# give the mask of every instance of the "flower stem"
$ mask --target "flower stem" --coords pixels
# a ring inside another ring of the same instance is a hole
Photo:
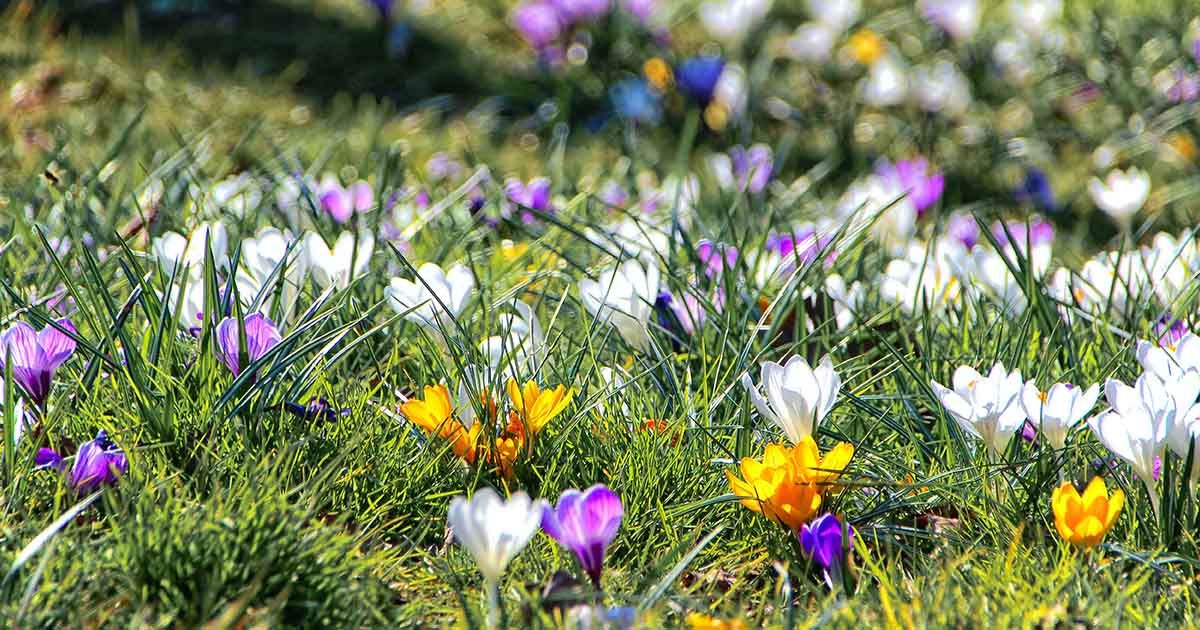
[[[499,583],[496,580],[486,579],[485,589],[487,593],[487,627],[491,630],[495,630],[500,628],[500,617],[501,609]]]

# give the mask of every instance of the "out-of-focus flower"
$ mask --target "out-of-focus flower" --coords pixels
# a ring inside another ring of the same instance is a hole
[[[745,69],[739,64],[732,63],[726,65],[719,77],[713,92],[712,99],[704,110],[704,121],[709,128],[718,131],[723,130],[730,121],[738,119],[744,114],[748,100],[748,81]]]
[[[374,236],[369,233],[363,233],[356,237],[353,233],[346,231],[340,234],[332,250],[320,235],[313,232],[308,232],[304,238],[305,252],[307,256],[308,266],[317,285],[324,289],[331,286],[341,289],[347,288],[354,279],[363,275],[367,270],[374,248]]]
[[[451,500],[448,515],[448,523],[455,537],[472,555],[489,588],[495,588],[511,560],[523,549],[540,527],[543,513],[547,506],[544,500],[533,501],[523,492],[514,493],[507,501],[503,500],[490,488],[482,488],[469,500],[459,495]]]
[[[936,246],[931,247],[915,242],[908,247],[904,257],[892,260],[886,265],[879,292],[886,301],[900,305],[904,314],[912,314],[926,308],[933,312],[938,312],[960,302],[963,292],[962,282],[959,278],[961,263],[956,263],[945,247]]]
[[[1166,95],[1169,100],[1176,103],[1193,101],[1200,97],[1200,78],[1195,74],[1179,69],[1174,73],[1173,81],[1166,91]]]
[[[851,57],[857,62],[866,66],[870,66],[883,59],[888,47],[886,41],[872,30],[864,28],[856,32],[848,39],[847,46]]]
[[[27,323],[19,321],[10,326],[0,337],[0,373],[6,369],[5,362],[10,360],[13,378],[38,410],[44,410],[50,391],[55,371],[68,360],[76,349],[76,342],[73,337],[77,332],[70,319],[59,319],[54,322],[67,333],[49,324],[39,332]]]
[[[1095,204],[1121,226],[1128,226],[1134,215],[1144,204],[1148,198],[1151,186],[1150,178],[1145,172],[1135,168],[1124,171],[1117,169],[1110,171],[1103,182],[1097,178],[1093,178],[1089,181],[1088,190]]]
[[[858,19],[861,9],[861,0],[808,0],[807,5],[809,13],[815,20],[829,27],[838,34],[845,32]]]
[[[210,248],[214,262],[218,269],[227,267],[229,262],[227,253],[228,243],[227,231],[223,223],[213,222],[199,225],[187,237],[175,232],[168,232],[153,240],[153,252],[165,275],[170,276],[178,270],[180,274],[188,272],[198,276],[205,259],[205,245]]]
[[[1161,347],[1176,347],[1184,339],[1194,335],[1182,320],[1173,318],[1169,315],[1164,315],[1155,323],[1155,331],[1158,342]]]
[[[973,249],[979,241],[980,233],[978,223],[974,217],[970,215],[958,213],[953,213],[947,221],[946,234],[955,241],[963,245],[968,251]]]
[[[847,524],[843,524],[834,514],[825,514],[804,525],[798,535],[804,553],[811,558],[822,569],[826,583],[832,591],[842,580],[842,573],[846,556],[853,543],[854,529]]]
[[[236,379],[245,366],[240,364],[240,328],[244,331],[246,342],[246,357],[248,365],[257,361],[282,340],[279,330],[271,320],[260,313],[254,313],[244,318],[242,324],[235,318],[227,317],[217,327],[217,336],[216,355],[230,370]]]
[[[850,224],[853,229],[869,227],[874,236],[888,249],[896,251],[907,245],[915,232],[917,219],[919,215],[914,199],[898,177],[882,177],[878,175],[871,175],[852,183],[837,203],[833,213]],[[940,192],[935,178],[924,183],[923,193]]]
[[[818,424],[826,417],[836,401],[841,382],[829,356],[825,354],[814,371],[802,356],[794,356],[784,365],[769,361],[761,363],[760,382],[767,396],[762,395],[748,374],[743,374],[741,380],[759,414],[782,429],[792,443],[797,444],[816,433]]]
[[[69,476],[69,484],[76,492],[83,494],[97,489],[103,485],[115,485],[121,476],[128,472],[128,462],[125,454],[108,436],[106,431],[100,430],[95,439],[82,445],[77,452],[74,464]]]
[[[1009,18],[1018,29],[1025,35],[1035,40],[1043,37],[1054,25],[1061,16],[1062,12],[1062,0],[1009,0],[1008,5]]]
[[[529,435],[535,436],[539,433],[570,404],[575,391],[561,384],[553,389],[542,390],[535,381],[527,381],[522,388],[514,379],[508,379],[507,392],[515,413],[522,423]]]
[[[551,0],[552,4],[557,7],[564,21],[571,25],[595,20],[602,17],[610,11],[610,0]]]
[[[1029,420],[1040,428],[1042,434],[1054,449],[1064,449],[1069,431],[1081,422],[1089,415],[1099,396],[1099,386],[1094,384],[1084,391],[1070,383],[1056,383],[1045,392],[1040,391],[1032,380],[1025,384],[1021,396],[1021,405]]]
[[[922,0],[920,4],[924,16],[939,27],[956,40],[968,40],[972,38],[979,27],[981,11],[978,0]]]
[[[982,440],[998,456],[1002,456],[1011,438],[1022,426],[1026,417],[1019,401],[1022,389],[1021,375],[1017,369],[1009,373],[1001,363],[996,363],[987,377],[968,366],[959,366],[953,376],[953,391],[932,380],[931,386],[948,413],[965,432]]]
[[[764,20],[774,0],[710,0],[700,5],[698,12],[701,23],[711,36],[730,48],[737,48],[749,33]]]
[[[925,158],[919,157],[914,159],[900,160],[894,164],[885,160],[876,166],[876,173],[893,187],[905,191],[920,216],[941,198],[944,188],[944,175],[932,167]]]
[[[480,343],[481,352],[488,358],[489,364],[493,369],[500,369],[507,358],[519,370],[528,369],[529,374],[535,373],[546,358],[547,350],[545,337],[539,321],[532,308],[518,299],[511,303],[510,309],[498,318],[498,328],[503,334],[489,337]]]
[[[1065,482],[1054,490],[1051,503],[1057,532],[1063,540],[1073,545],[1089,549],[1100,543],[1111,528],[1122,510],[1125,500],[1124,492],[1118,488],[1114,489],[1110,495],[1102,477],[1096,476],[1090,482],[1081,497],[1073,483]]]
[[[861,85],[860,96],[864,103],[876,107],[884,107],[897,105],[905,101],[909,92],[909,81],[905,65],[899,58],[893,55],[887,55],[872,63],[867,76]]]
[[[1132,387],[1110,378],[1105,385],[1105,396],[1112,408],[1089,420],[1089,425],[1098,440],[1115,455],[1128,463],[1147,487],[1155,513],[1158,513],[1158,496],[1155,486],[1155,460],[1162,455],[1172,428],[1176,422],[1177,410],[1175,400],[1159,378],[1143,373]]]
[[[514,27],[530,46],[540,51],[557,41],[564,30],[565,26],[562,22],[559,11],[551,2],[543,0],[533,0],[521,4],[512,11],[511,19]]]
[[[348,187],[343,187],[336,177],[328,174],[322,181],[318,190],[319,200],[322,210],[339,223],[346,223],[356,212],[361,213],[371,210],[375,204],[374,193],[369,183],[361,180]]]
[[[613,325],[621,337],[633,348],[642,351],[648,350],[651,344],[648,327],[659,285],[659,270],[654,264],[644,266],[636,260],[628,260],[617,266],[603,271],[596,280],[586,278],[579,281],[580,294],[587,310],[598,320]]]
[[[675,68],[675,81],[682,92],[702,107],[707,106],[712,99],[713,95],[726,64],[723,58],[716,56],[698,56],[683,61]]]
[[[645,79],[633,78],[621,81],[612,86],[609,91],[609,97],[618,116],[626,121],[654,126],[658,125],[661,119],[662,109],[660,96]]]
[[[709,615],[698,612],[690,612],[686,618],[686,622],[691,630],[744,630],[747,628],[746,623],[739,619],[722,619]]]
[[[621,5],[623,9],[632,15],[645,25],[652,22],[659,5],[659,0],[621,0]]]
[[[475,277],[465,265],[458,263],[445,272],[439,265],[430,262],[422,264],[417,270],[418,279],[393,278],[384,292],[394,310],[407,319],[436,332],[452,326],[452,320],[462,312],[476,285]]]
[[[722,243],[716,243],[707,239],[703,239],[697,243],[696,250],[697,257],[704,266],[706,277],[717,277],[727,268],[732,268],[736,265],[739,253],[736,247]]]
[[[773,153],[770,147],[764,144],[756,144],[747,149],[739,145],[732,148],[728,154],[713,154],[709,159],[709,164],[719,184],[723,189],[754,194],[759,194],[765,189],[770,180],[773,170]]]
[[[921,66],[914,69],[911,82],[912,94],[916,101],[925,111],[942,113],[951,116],[959,116],[966,112],[971,102],[970,83],[954,64],[946,60],[941,60],[934,63],[932,67]]]
[[[1031,167],[1026,170],[1022,183],[1015,193],[1016,201],[1032,203],[1038,209],[1044,212],[1051,213],[1057,211],[1057,205],[1052,189],[1044,172],[1039,169]]]
[[[789,57],[798,61],[814,64],[823,63],[829,60],[836,40],[840,34],[822,22],[815,21],[801,24],[786,41],[784,50]]]
[[[653,57],[643,64],[643,74],[648,82],[660,93],[664,93],[669,90],[674,81],[674,72],[668,64],[661,58],[657,57]]]
[[[853,457],[854,447],[847,443],[840,443],[822,458],[814,440],[809,436],[791,448],[778,444],[767,444],[762,461],[744,457],[740,463],[741,478],[736,477],[731,471],[725,471],[732,490],[740,498],[742,505],[796,531],[820,509],[823,494],[836,489],[835,483]]]
[[[394,0],[366,0],[366,3],[376,10],[381,20],[388,20],[390,17]]]
[[[504,187],[508,200],[517,206],[522,222],[526,224],[532,224],[538,220],[533,211],[551,215],[555,210],[551,203],[551,183],[548,178],[540,177],[530,180],[527,185],[513,177],[505,181]]]
[[[599,589],[605,556],[608,548],[618,532],[623,514],[623,507],[619,496],[605,485],[597,484],[582,492],[575,489],[568,489],[562,493],[555,507],[545,506],[540,526],[549,536],[574,553],[595,587]]]

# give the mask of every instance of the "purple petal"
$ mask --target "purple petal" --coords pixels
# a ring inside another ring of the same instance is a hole
[[[353,206],[356,211],[363,212],[372,209],[374,205],[374,195],[371,187],[366,181],[358,181],[349,188],[349,195],[353,201]]]
[[[40,448],[35,457],[35,470],[52,469],[61,470],[63,466],[63,457],[53,449],[49,448]]]
[[[597,484],[588,489],[583,495],[581,502],[582,506],[582,513],[583,529],[589,532],[589,538],[605,547],[614,539],[622,521],[623,513],[623,506],[618,495],[607,487],[601,484]]]
[[[255,313],[245,318],[244,325],[248,348],[246,353],[250,362],[256,361],[281,341],[281,336],[275,324],[268,318],[260,313]]]
[[[45,369],[53,370],[60,366],[72,355],[76,348],[76,342],[72,336],[65,334],[52,326],[47,326],[41,330],[38,336],[38,341],[46,360]],[[73,335],[78,333],[70,319],[63,318],[55,322]]]
[[[217,356],[228,367],[235,377],[239,374],[241,367],[239,363],[239,339],[238,322],[235,318],[227,317],[218,325],[216,339],[217,344],[216,349]]]
[[[344,223],[348,221],[353,211],[349,194],[340,188],[336,190],[331,190],[325,193],[320,196],[320,202],[322,207],[333,219],[339,223]]]

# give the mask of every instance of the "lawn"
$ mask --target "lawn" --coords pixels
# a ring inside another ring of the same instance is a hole
[[[0,1],[0,10],[0,520],[0,618],[12,627],[543,627],[600,628],[1197,626],[1200,447],[1200,210],[1200,9],[1183,0],[1078,3],[1053,0],[522,0],[146,0]]]

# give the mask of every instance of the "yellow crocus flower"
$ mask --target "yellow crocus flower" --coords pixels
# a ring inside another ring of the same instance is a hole
[[[448,390],[445,385],[424,386],[423,399],[410,399],[400,406],[401,413],[411,422],[430,435],[435,435],[450,443],[453,452],[469,464],[474,464],[476,457],[476,448],[483,425],[475,422],[469,430],[453,417],[453,408]]]
[[[562,412],[571,401],[574,391],[561,384],[553,390],[543,390],[532,380],[525,383],[524,388],[520,387],[514,379],[509,379],[507,386],[507,392],[514,408],[530,433],[536,435],[554,418]]]
[[[1073,545],[1088,549],[1098,544],[1110,530],[1123,508],[1125,497],[1121,489],[1114,489],[1110,496],[1103,480],[1098,475],[1091,480],[1081,497],[1074,485],[1070,482],[1065,482],[1053,491],[1052,498],[1052,507],[1056,528],[1061,538]]]
[[[870,29],[862,29],[853,34],[849,39],[847,43],[851,56],[856,61],[864,65],[870,65],[881,58],[887,50],[887,44],[880,36]]]
[[[841,475],[853,454],[853,446],[841,443],[822,458],[813,439],[808,437],[792,448],[779,444],[767,444],[762,460],[744,458],[740,463],[741,478],[736,477],[731,471],[726,472],[732,491],[740,497],[742,505],[795,531],[817,513],[821,505],[823,494],[836,488],[832,483]]]

